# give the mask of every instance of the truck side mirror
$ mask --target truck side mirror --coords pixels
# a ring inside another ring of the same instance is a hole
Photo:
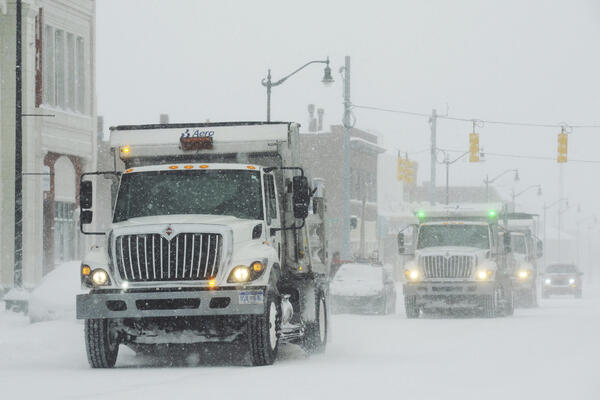
[[[308,183],[308,179],[304,176],[294,176],[292,181],[293,197],[293,205],[294,217],[300,219],[304,219],[308,216],[310,200],[311,191]]]
[[[398,250],[399,254],[404,254],[406,250],[405,247],[405,239],[404,234],[403,232],[399,232],[397,236]]]
[[[505,249],[506,254],[507,253],[511,252],[511,237],[510,233],[506,232],[503,236],[503,240]]]
[[[540,240],[538,240],[537,243],[537,254],[536,252],[537,258],[539,258],[543,257],[544,251],[543,246],[543,242]]]
[[[80,219],[80,223],[83,224],[89,224],[92,222],[93,216],[93,212],[90,210],[84,210],[81,212]]]
[[[80,185],[80,205],[81,209],[88,209],[92,208],[92,193],[93,195],[92,186],[92,181],[82,181]]]

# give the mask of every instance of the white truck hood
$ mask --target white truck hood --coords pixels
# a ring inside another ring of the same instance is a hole
[[[241,219],[231,216],[207,215],[169,215],[165,216],[153,216],[132,218],[126,221],[119,222],[112,225],[113,229],[130,228],[138,227],[142,230],[144,225],[182,225],[189,224],[218,226],[222,228],[231,228],[233,235],[233,242],[238,243],[252,240],[252,229],[258,224],[262,224],[262,220],[251,220]]]
[[[416,254],[421,256],[434,255],[455,255],[453,254],[463,255],[484,256],[490,249],[482,249],[474,247],[462,246],[439,246],[437,247],[431,247],[419,249],[416,250]]]

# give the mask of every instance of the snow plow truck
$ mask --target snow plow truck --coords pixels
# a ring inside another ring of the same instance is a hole
[[[248,352],[245,359],[255,366],[273,364],[279,345],[286,342],[298,343],[310,354],[325,351],[328,333],[328,289],[324,199],[317,196],[299,161],[299,125],[294,123],[239,122],[139,125],[111,127],[110,145],[115,161],[115,170],[84,173],[80,181],[81,229],[84,233],[104,236],[83,259],[81,267],[81,285],[88,293],[76,296],[77,318],[84,320],[86,349],[89,363],[93,368],[109,368],[115,365],[120,345],[125,345],[137,352],[150,352],[158,346],[237,343]],[[98,180],[113,177],[112,220],[105,231],[93,232],[94,192]]]

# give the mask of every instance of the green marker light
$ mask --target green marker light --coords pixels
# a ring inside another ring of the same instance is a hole
[[[426,216],[424,211],[418,211],[417,213],[417,217],[420,219],[424,219],[425,217]]]
[[[488,216],[489,218],[493,218],[497,217],[497,213],[496,210],[489,210],[488,212]]]

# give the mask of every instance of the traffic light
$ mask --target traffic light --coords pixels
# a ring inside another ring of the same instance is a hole
[[[558,134],[558,147],[557,162],[560,163],[566,163],[567,161],[568,142],[568,138],[567,133],[562,132]]]
[[[403,181],[407,183],[411,183],[415,182],[416,178],[416,173],[415,162],[410,160],[399,155],[397,162],[397,181]]]
[[[479,162],[480,160],[479,138],[479,134],[477,133],[470,133],[469,136],[469,162]]]
[[[405,162],[406,160],[399,155],[398,157],[397,164],[397,180],[400,181],[404,181],[406,178],[406,173]]]
[[[410,160],[404,160],[406,161],[405,170],[405,177],[404,181],[407,183],[414,183],[416,179],[416,173],[415,162]]]

